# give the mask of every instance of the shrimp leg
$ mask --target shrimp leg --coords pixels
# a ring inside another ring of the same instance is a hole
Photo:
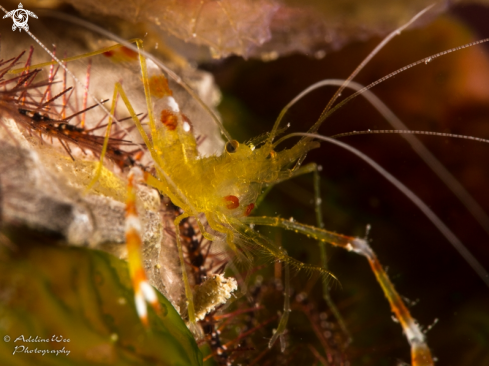
[[[310,236],[319,241],[326,242],[364,256],[368,261],[390,305],[392,310],[402,327],[411,347],[412,366],[432,366],[434,365],[431,353],[426,343],[424,335],[419,326],[413,318],[401,297],[397,292],[374,252],[365,239],[350,237],[335,233],[311,226],[280,218],[268,217],[247,217],[240,220],[243,224],[249,224],[279,227],[288,230],[292,230]]]
[[[150,285],[144,269],[141,254],[142,239],[141,238],[141,224],[137,214],[136,205],[135,174],[139,175],[138,179],[142,179],[142,173],[139,169],[135,168],[128,174],[128,195],[126,203],[126,229],[125,235],[128,252],[128,258],[130,274],[135,294],[135,302],[138,315],[144,325],[148,326],[147,310],[145,302],[149,303],[157,313],[161,312],[155,289]]]

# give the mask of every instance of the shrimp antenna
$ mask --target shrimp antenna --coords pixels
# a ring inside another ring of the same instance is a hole
[[[168,76],[172,79],[187,91],[191,97],[195,99],[208,114],[219,128],[221,133],[222,133],[228,142],[233,139],[224,127],[221,121],[213,111],[208,107],[191,87],[186,83],[177,74],[148,52],[139,49],[132,44],[112,33],[94,24],[82,19],[59,12],[43,9],[42,12],[48,16],[73,23],[84,27],[96,33],[103,35],[145,57],[150,59],[169,75]]]
[[[341,147],[356,155],[363,160],[379,173],[397,188],[412,202],[416,205],[435,226],[440,232],[452,245],[486,284],[489,288],[489,274],[480,263],[458,238],[443,222],[419,197],[406,186],[372,159],[358,150],[349,145],[332,138],[313,133],[290,133],[286,138],[298,136],[305,138],[321,140]]]
[[[448,170],[443,165],[414,135],[405,133],[401,135],[411,146],[416,153],[431,169],[440,179],[453,193],[468,210],[479,223],[484,230],[489,234],[489,217],[479,204]],[[346,87],[356,90],[356,97],[361,94],[386,120],[392,127],[398,130],[408,130],[408,128],[378,97],[364,86],[352,80]],[[311,92],[321,87],[328,86],[337,86],[344,85],[344,80],[340,79],[328,79],[317,82],[309,87],[296,96],[283,110],[281,114],[282,116],[297,102]],[[284,139],[283,138],[275,142],[273,146],[274,148]]]
[[[400,35],[403,30],[404,30],[415,22],[427,12],[432,9],[435,4],[432,4],[419,12],[405,24],[390,33],[379,43],[375,49],[371,51],[368,55],[357,67],[343,83],[330,100],[321,114],[319,119],[309,132],[313,133],[316,132],[326,117],[327,112],[330,110],[333,104],[341,94],[341,93],[353,79],[371,60],[382,48],[396,36]],[[278,128],[283,117],[287,111],[296,101],[295,99],[283,108],[276,121],[270,134],[269,141],[271,143],[275,137]]]
[[[364,87],[348,97],[321,115],[319,119],[311,128],[308,132],[315,133],[324,120],[334,113],[337,110],[359,95],[367,91],[377,85],[409,69],[424,63],[427,64],[433,60],[442,56],[467,48],[485,43],[489,41],[489,37],[484,39],[472,42],[453,48],[435,54],[424,58],[400,68],[381,78]]]
[[[328,137],[333,139],[337,139],[350,136],[364,135],[373,134],[397,134],[420,135],[424,135],[441,137],[445,137],[462,139],[485,143],[489,144],[489,140],[477,137],[465,135],[456,134],[439,132],[430,131],[408,130],[365,130],[363,131],[354,131],[343,133],[333,135]]]
[[[405,24],[392,32],[386,37],[382,41],[360,64],[343,83],[330,100],[323,111],[320,117],[327,113],[337,99],[348,84],[366,65],[382,48],[396,36],[400,35],[402,31],[403,31],[415,22],[433,7],[436,4],[432,4],[425,8],[418,13],[410,20]]]

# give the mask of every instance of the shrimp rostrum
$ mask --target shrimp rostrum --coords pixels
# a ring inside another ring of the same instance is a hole
[[[192,289],[187,273],[179,226],[183,218],[194,217],[204,238],[211,240],[222,237],[232,255],[238,258],[260,256],[284,263],[288,274],[288,266],[296,269],[319,272],[325,278],[332,275],[325,267],[301,262],[287,255],[285,250],[252,228],[256,225],[271,226],[293,231],[309,236],[323,244],[328,243],[362,255],[367,259],[397,319],[402,327],[411,347],[412,366],[433,365],[433,360],[424,335],[396,290],[366,239],[345,236],[316,227],[277,217],[255,217],[250,215],[269,188],[283,181],[303,174],[312,173],[317,175],[318,167],[313,163],[302,165],[306,155],[311,150],[319,147],[319,141],[331,142],[346,148],[363,159],[412,198],[413,193],[372,161],[347,145],[317,134],[318,129],[322,123],[333,111],[356,95],[365,93],[378,82],[358,91],[345,101],[333,107],[336,98],[377,50],[373,51],[341,87],[318,120],[307,133],[293,133],[274,141],[285,129],[279,126],[284,114],[306,91],[286,106],[272,128],[271,132],[245,143],[240,143],[232,138],[215,115],[214,119],[227,141],[221,155],[201,156],[191,122],[181,110],[160,68],[185,88],[184,83],[161,63],[142,50],[142,42],[138,40],[131,41],[136,45],[109,35],[120,44],[100,50],[96,53],[106,53],[119,47],[126,47],[138,52],[145,95],[149,128],[144,127],[120,83],[115,84],[112,108],[110,112],[103,107],[110,116],[108,130],[114,118],[115,102],[118,96],[122,99],[154,162],[154,174],[134,169],[129,175],[129,191],[126,208],[126,241],[128,248],[129,267],[134,288],[138,313],[143,322],[147,323],[146,301],[158,310],[156,296],[144,272],[140,254],[141,228],[135,207],[134,184],[142,181],[167,197],[184,212],[174,220],[177,245],[187,301],[187,315],[190,325],[200,319],[195,309]],[[285,311],[270,345],[285,331],[290,306],[286,300]],[[301,137],[291,148],[280,149],[279,145],[285,140],[294,137]],[[406,27],[411,22],[387,36],[381,46]],[[105,31],[92,25],[88,25],[93,30],[107,35]],[[52,58],[68,71],[63,62],[51,54]],[[469,261],[476,270],[478,264],[472,257]],[[327,84],[317,84],[311,90]],[[85,21],[76,21],[82,25],[87,26]],[[425,205],[422,209],[426,214],[428,209]],[[478,274],[485,274],[484,270],[480,269]],[[103,152],[98,171],[103,161]]]

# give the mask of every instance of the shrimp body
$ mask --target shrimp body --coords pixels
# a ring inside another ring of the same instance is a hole
[[[240,144],[234,140],[228,142],[222,154],[218,156],[201,157],[198,152],[197,145],[190,123],[179,111],[172,97],[167,97],[166,107],[175,109],[164,109],[159,113],[161,124],[157,129],[156,139],[153,140],[161,168],[172,180],[187,200],[182,200],[177,193],[168,185],[160,186],[162,193],[170,196],[173,202],[192,216],[202,212],[209,221],[210,226],[217,231],[222,231],[214,222],[226,225],[226,216],[237,218],[249,215],[264,187],[291,177],[295,169],[290,167],[310,150],[319,146],[317,142],[303,140],[291,148],[275,152],[271,143],[264,143],[256,148],[252,143]],[[165,177],[160,173],[158,177],[159,181],[165,181]],[[184,201],[192,202],[191,206]]]

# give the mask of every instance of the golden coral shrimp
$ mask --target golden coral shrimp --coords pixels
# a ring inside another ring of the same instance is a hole
[[[311,236],[361,253],[368,257],[375,272],[385,287],[387,296],[391,298],[393,310],[397,313],[413,345],[413,363],[417,356],[429,358],[428,351],[423,342],[423,336],[414,325],[402,303],[365,240],[357,238],[346,237],[291,221],[275,218],[254,218],[249,216],[264,186],[271,185],[300,174],[316,171],[315,164],[299,168],[299,163],[306,153],[319,145],[313,140],[321,137],[314,135],[306,136],[290,149],[277,152],[273,140],[277,134],[278,123],[269,135],[250,144],[240,144],[231,139],[227,142],[225,150],[221,156],[200,158],[196,149],[195,139],[191,133],[191,125],[181,113],[178,105],[171,96],[171,91],[163,89],[164,93],[158,96],[154,112],[152,105],[148,101],[148,112],[150,116],[151,139],[147,138],[139,120],[133,119],[143,138],[155,161],[157,178],[147,175],[142,180],[170,197],[174,203],[183,209],[184,214],[175,221],[177,229],[179,220],[187,216],[196,216],[200,213],[204,213],[210,227],[215,231],[225,234],[227,243],[233,250],[237,250],[235,238],[240,237],[257,247],[261,252],[296,267],[313,269],[326,273],[324,269],[299,262],[287,256],[283,251],[249,228],[248,224],[277,226],[304,233]],[[135,288],[145,293],[146,299],[154,304],[154,298],[144,279],[135,275],[141,268],[134,253],[133,276],[136,280]],[[128,200],[128,244],[138,241],[131,229],[137,229],[136,219],[131,208],[134,201]],[[141,61],[146,92],[151,95],[151,80],[158,80],[160,85],[164,85],[164,79],[158,76],[154,79],[150,72],[145,71],[144,60],[141,55]],[[189,303],[189,319],[193,321],[192,293],[186,280],[186,290]],[[140,314],[144,319],[144,311],[140,296],[138,301]],[[156,124],[152,115],[160,116],[161,126]],[[115,90],[124,97],[124,90],[118,85]],[[186,272],[182,253],[180,253],[184,276]],[[133,118],[136,112],[131,111]]]

